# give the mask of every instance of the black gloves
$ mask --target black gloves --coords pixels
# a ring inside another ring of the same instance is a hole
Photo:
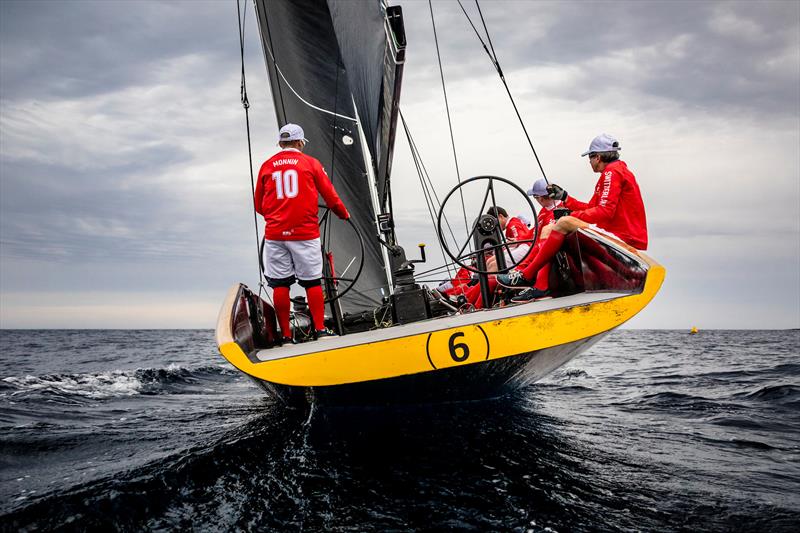
[[[549,194],[548,196],[553,199],[561,201],[565,201],[568,196],[567,192],[559,186],[555,184],[551,184],[547,186],[547,190]]]
[[[558,207],[553,210],[554,219],[558,221],[561,217],[570,215],[571,214],[571,210],[565,207]]]

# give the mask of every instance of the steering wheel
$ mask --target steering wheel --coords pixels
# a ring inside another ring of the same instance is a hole
[[[439,210],[437,220],[437,234],[440,242],[446,254],[457,264],[472,272],[485,275],[508,272],[524,261],[532,251],[532,245],[525,255],[515,262],[510,252],[510,246],[528,243],[533,244],[538,236],[539,230],[536,210],[529,196],[518,186],[511,181],[501,177],[487,175],[470,178],[462,182],[451,190],[444,199]],[[531,239],[518,240],[511,243],[507,242],[503,231],[500,232],[502,243],[464,254],[476,231],[488,233],[494,230],[497,225],[496,219],[481,217],[490,198],[491,206],[496,208],[495,187],[496,182],[505,184],[524,197],[533,215],[534,227],[534,233]],[[454,194],[467,185],[480,181],[488,181],[477,219],[462,245],[455,254],[448,245],[443,230],[443,222],[449,226],[444,216],[445,207]],[[484,271],[471,265],[467,260],[475,257],[479,254],[493,251],[504,248],[512,259],[512,264],[495,272]]]
[[[337,267],[341,272],[335,272],[331,264],[326,263],[332,275],[328,276],[324,275],[326,269],[323,270],[323,289],[325,291],[327,282],[337,287],[337,294],[334,298],[326,294],[325,303],[332,302],[342,297],[350,291],[360,277],[363,269],[365,257],[365,247],[362,235],[354,224],[351,217],[344,221],[359,242],[359,250],[358,254],[349,259],[342,270],[343,261],[338,261]],[[323,261],[327,262],[330,249],[331,228],[333,217],[330,216],[331,210],[326,206],[320,204],[321,213],[319,220],[323,257]],[[355,267],[355,275],[344,277],[351,271]],[[338,290],[340,284],[344,285],[343,290]]]

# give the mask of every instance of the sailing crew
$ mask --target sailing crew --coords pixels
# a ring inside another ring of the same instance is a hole
[[[520,287],[530,285],[535,278],[538,271],[548,264],[564,242],[565,237],[581,228],[589,227],[639,250],[646,250],[648,241],[645,211],[639,187],[633,174],[619,157],[620,146],[618,140],[605,132],[592,139],[588,150],[580,156],[589,156],[589,162],[593,172],[601,174],[593,195],[588,204],[573,198],[560,186],[553,184],[547,186],[549,197],[563,202],[566,207],[572,211],[570,215],[559,218],[552,231],[530,263],[524,267],[515,269],[504,275],[498,276],[498,282],[505,287]],[[511,301],[522,302],[537,298],[538,292],[533,286]]]
[[[346,220],[350,216],[319,161],[302,152],[308,142],[300,125],[288,123],[279,130],[278,143],[282,150],[270,158],[260,168],[254,199],[256,211],[265,217],[265,234],[266,274],[269,286],[273,288],[273,302],[284,342],[293,342],[290,327],[290,288],[296,280],[305,289],[316,338],[330,335],[324,324],[324,298],[321,286],[323,260],[320,241],[320,233],[317,215],[319,194],[324,199],[325,203],[339,218]]]
[[[519,217],[509,217],[507,212],[504,208],[497,206],[492,206],[487,210],[487,214],[496,218],[505,234],[507,241],[510,245],[503,250],[505,258],[506,264],[513,264],[519,262],[528,252],[531,246],[531,242],[512,244],[516,241],[530,241],[533,237],[533,232]],[[497,261],[495,256],[487,258],[487,271],[492,272],[497,272]]]
[[[453,278],[442,283],[432,291],[434,297],[439,298],[440,296],[449,297],[458,297],[459,295],[463,295],[472,280],[472,272],[464,266],[461,266]],[[474,267],[475,262],[473,258],[472,263]]]
[[[535,199],[541,208],[537,216],[538,235],[531,251],[516,268],[522,269],[529,264],[537,254],[542,242],[547,239],[555,224],[554,209],[562,207],[562,203],[549,197],[549,193],[546,188],[547,184],[545,180],[540,177],[526,193]],[[549,294],[549,279],[550,267],[548,262],[537,274],[534,286],[537,290],[536,299],[546,298]],[[468,303],[476,309],[483,308],[482,298],[479,285],[468,289],[465,294]],[[497,276],[490,276],[488,279],[490,295],[494,293],[498,285]]]

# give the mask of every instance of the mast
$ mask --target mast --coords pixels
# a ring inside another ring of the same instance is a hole
[[[367,170],[367,176],[371,186],[370,188],[372,205],[375,213],[378,213],[382,211],[378,198],[377,189],[375,181],[374,166],[369,150],[367,146],[361,122],[357,121],[359,132],[359,137],[361,141],[365,160],[365,166]],[[389,295],[393,293],[393,282],[391,268],[391,263],[388,256],[388,251],[386,247],[382,245],[381,249],[384,262]],[[375,221],[375,230],[376,234],[380,239],[381,233],[378,218],[376,216]]]

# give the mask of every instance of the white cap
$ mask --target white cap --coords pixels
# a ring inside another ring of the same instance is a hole
[[[580,155],[582,157],[591,153],[606,152],[619,151],[621,148],[618,141],[612,136],[606,133],[602,133],[593,139],[588,150]]]
[[[531,226],[531,220],[529,216],[523,213],[515,214],[515,218],[519,219],[521,221],[527,226]]]
[[[301,140],[307,143],[308,141],[304,136],[304,131],[299,125],[288,123],[281,128],[279,132],[279,137],[278,142],[286,142],[290,141]]]
[[[530,196],[548,196],[547,185],[545,179],[541,178],[534,182],[531,188],[526,192]]]

